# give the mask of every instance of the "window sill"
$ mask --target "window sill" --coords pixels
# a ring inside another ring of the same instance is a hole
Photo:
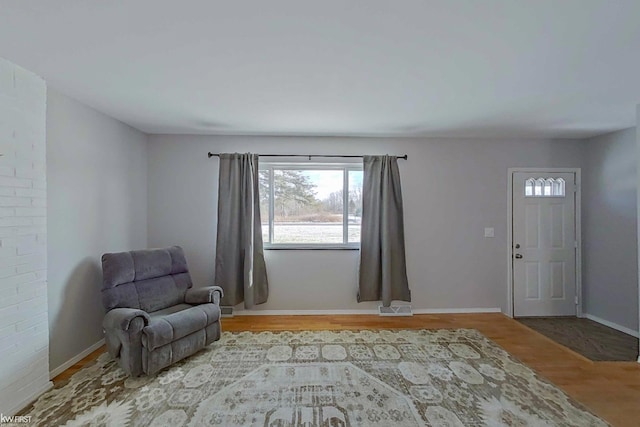
[[[343,251],[358,251],[361,249],[358,247],[334,246],[305,246],[297,245],[295,246],[283,245],[281,246],[274,246],[264,247],[264,250],[300,250],[304,251],[313,250],[311,251],[320,250]]]

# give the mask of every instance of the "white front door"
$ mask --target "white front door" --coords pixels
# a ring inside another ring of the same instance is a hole
[[[575,218],[575,173],[514,172],[512,189],[513,207],[513,284],[514,316],[553,316],[576,315],[576,241]]]

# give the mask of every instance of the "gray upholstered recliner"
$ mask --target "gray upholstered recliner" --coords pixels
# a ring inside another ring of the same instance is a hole
[[[168,248],[104,254],[102,258],[103,280],[103,304],[107,311],[103,323],[108,351],[114,357],[118,359],[121,366],[131,376],[150,375],[194,353],[221,337],[219,301],[224,291],[216,286],[193,289],[183,250],[177,246]]]

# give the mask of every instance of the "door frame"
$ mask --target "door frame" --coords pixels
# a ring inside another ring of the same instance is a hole
[[[581,225],[581,168],[541,168],[522,167],[518,168],[508,168],[507,209],[507,309],[507,315],[512,318],[514,317],[514,302],[513,297],[514,293],[513,270],[513,182],[514,174],[519,172],[526,173],[573,173],[575,176],[575,191],[574,195],[575,213],[575,236],[577,244],[575,261],[576,275],[576,295],[578,299],[576,306],[576,317],[583,317],[582,302],[582,248]]]

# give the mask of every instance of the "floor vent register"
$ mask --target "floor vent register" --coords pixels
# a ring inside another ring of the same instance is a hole
[[[378,307],[380,316],[413,316],[412,309],[410,305],[403,305],[393,306],[393,305],[388,307],[380,306]]]

